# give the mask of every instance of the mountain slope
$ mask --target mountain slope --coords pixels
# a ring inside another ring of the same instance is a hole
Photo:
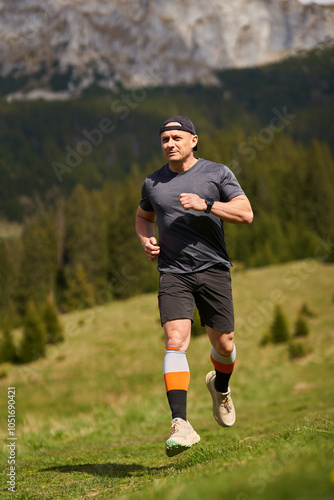
[[[188,84],[220,84],[215,72],[223,69],[258,65],[279,60],[298,51],[311,49],[324,42],[332,42],[334,25],[334,7],[330,5],[304,4],[296,0],[200,0],[141,1],[117,0],[107,2],[103,0],[49,0],[45,2],[16,0],[12,2],[0,2],[0,26],[2,41],[0,48],[2,92],[13,97],[36,98],[40,97],[61,99],[80,94],[82,90],[95,84],[102,88],[115,89],[120,86],[127,88]]]

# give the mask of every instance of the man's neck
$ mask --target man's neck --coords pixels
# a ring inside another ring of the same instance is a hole
[[[193,167],[198,160],[198,159],[191,155],[191,156],[186,159],[187,160],[177,161],[169,161],[169,166],[170,170],[176,173],[179,173],[184,172]]]

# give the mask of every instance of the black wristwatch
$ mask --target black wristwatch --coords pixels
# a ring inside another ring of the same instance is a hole
[[[210,212],[215,200],[211,198],[206,198],[205,203],[206,201],[207,208],[203,211],[206,213],[210,213]]]

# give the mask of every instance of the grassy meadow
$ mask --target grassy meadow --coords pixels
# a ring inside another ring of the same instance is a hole
[[[165,457],[164,445],[170,430],[170,415],[163,382],[162,369],[164,350],[162,330],[159,320],[156,294],[144,295],[63,316],[66,341],[58,346],[49,347],[45,359],[26,365],[16,366],[4,364],[0,366],[1,477],[0,498],[10,498],[14,493],[6,492],[8,468],[7,387],[16,387],[16,499],[71,499],[88,498],[216,500],[226,498],[233,500],[334,499],[334,266],[311,259],[250,270],[234,269],[232,275],[236,320],[237,363],[231,382],[232,396],[238,413],[234,428],[222,429],[213,420],[210,395],[205,385],[205,375],[211,368],[209,342],[205,334],[193,338],[188,351],[191,379],[188,404],[188,418],[201,437],[201,442],[190,450],[172,459]],[[304,356],[291,359],[288,343],[259,346],[272,321],[274,306],[281,305],[292,335],[295,321],[303,303],[312,314],[306,318],[310,331],[308,336],[298,340],[303,346]]]

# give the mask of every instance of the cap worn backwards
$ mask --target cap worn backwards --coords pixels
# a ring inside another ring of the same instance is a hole
[[[159,132],[160,136],[162,132],[172,130],[180,130],[188,132],[194,135],[198,135],[196,133],[195,127],[191,120],[188,117],[184,116],[172,116],[163,122],[162,127],[161,125]],[[171,125],[167,126],[168,123],[171,123],[174,122],[181,124],[179,125]],[[197,150],[197,145],[192,149]]]

